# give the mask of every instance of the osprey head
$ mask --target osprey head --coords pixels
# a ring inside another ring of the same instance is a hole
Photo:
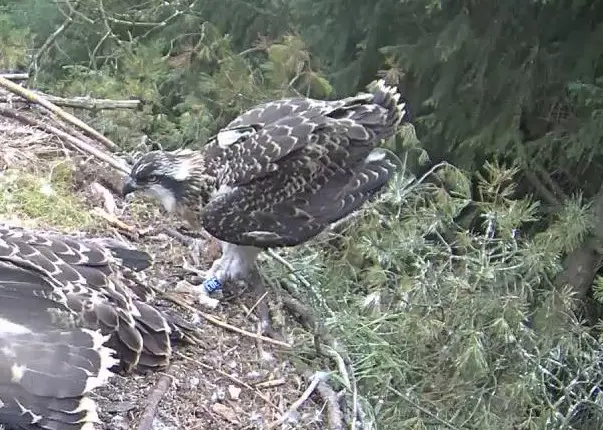
[[[195,171],[203,165],[198,163],[202,160],[187,150],[170,152],[160,151],[153,151],[146,154],[137,160],[123,186],[121,195],[125,197],[129,194],[139,191],[158,199],[168,212],[173,212],[178,204],[182,202],[190,191],[197,188],[193,184],[204,177],[204,175],[195,175]]]

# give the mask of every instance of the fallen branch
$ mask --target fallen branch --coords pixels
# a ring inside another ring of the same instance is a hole
[[[21,81],[29,79],[29,74],[27,73],[0,73],[0,77],[1,77],[5,79],[17,81]]]
[[[53,126],[47,124],[42,121],[29,117],[18,112],[13,109],[4,108],[0,107],[0,115],[15,119],[27,125],[33,126],[62,138],[71,146],[81,151],[94,156],[101,160],[106,162],[117,169],[125,173],[129,173],[129,170],[124,163],[120,163],[117,159],[108,154],[81,140],[76,138],[68,133]]]
[[[45,94],[38,91],[35,92],[31,92],[58,106],[90,110],[125,109],[138,109],[142,103],[140,100],[125,100],[99,99],[87,97],[82,97],[66,98]],[[9,97],[5,96],[0,96],[0,102],[5,102],[9,101]],[[24,100],[24,102],[32,102],[29,100]]]
[[[142,415],[137,430],[150,430],[154,428],[153,423],[159,403],[171,385],[172,377],[166,374],[165,374],[160,377],[152,391],[148,396],[148,402]]]
[[[0,77],[0,86],[8,90],[13,93],[18,95],[49,110],[68,122],[79,128],[92,137],[98,140],[109,149],[114,150],[118,148],[116,144],[106,137],[73,115],[63,110],[46,99],[27,89],[9,80]]]
[[[280,418],[273,422],[269,424],[266,428],[269,430],[281,425],[286,421],[288,417],[295,413],[300,406],[305,402],[306,402],[315,390],[320,382],[326,380],[328,374],[325,372],[318,372],[314,374],[314,375],[310,384],[306,390],[302,394],[299,399],[294,402],[288,410],[287,412],[283,414]]]

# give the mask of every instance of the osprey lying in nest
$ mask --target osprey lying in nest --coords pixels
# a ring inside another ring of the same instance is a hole
[[[97,417],[95,404],[86,394],[96,387],[104,385],[115,370],[158,369],[168,364],[171,352],[171,336],[180,330],[168,317],[145,302],[150,296],[134,272],[150,266],[150,256],[144,252],[130,249],[120,244],[35,232],[0,224],[0,423],[8,429],[92,430]]]
[[[389,87],[380,79],[371,92],[333,101],[325,101],[306,98],[293,98],[274,101],[256,106],[235,119],[199,150],[153,151],[144,155],[135,163],[123,189],[124,196],[135,191],[142,191],[159,199],[167,211],[179,214],[195,227],[202,228],[222,243],[222,256],[214,262],[206,277],[221,282],[245,279],[262,249],[273,247],[295,246],[311,239],[333,223],[351,214],[385,185],[395,170],[395,165],[389,152],[376,146],[383,140],[392,137],[405,117],[405,107],[396,88]]]

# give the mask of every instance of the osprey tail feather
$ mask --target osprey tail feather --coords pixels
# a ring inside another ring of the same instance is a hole
[[[406,115],[406,104],[404,100],[401,100],[401,94],[396,87],[386,85],[385,80],[381,79],[376,82],[371,92],[373,96],[372,103],[377,105],[387,112],[384,122],[380,124],[382,126],[373,128],[380,139],[386,139],[392,136]]]

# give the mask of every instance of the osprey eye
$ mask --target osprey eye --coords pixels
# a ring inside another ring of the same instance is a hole
[[[147,178],[147,182],[151,183],[155,183],[159,181],[159,176],[157,175],[149,175]]]

